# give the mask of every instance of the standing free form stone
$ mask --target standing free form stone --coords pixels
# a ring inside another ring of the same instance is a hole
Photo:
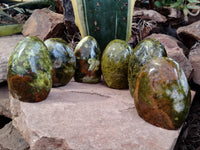
[[[178,129],[182,124],[185,120],[190,108],[191,98],[190,88],[188,84],[187,79],[183,71],[179,66],[179,64],[172,59],[167,57],[158,57],[152,59],[144,65],[138,76],[136,83],[134,95],[134,99],[136,108],[139,115],[146,121],[152,124],[163,128],[170,129]]]
[[[105,49],[102,56],[101,63],[102,74],[105,82],[106,82],[107,86],[112,88],[121,89],[128,88],[128,82],[127,78],[128,70],[128,64],[130,56],[132,52],[132,49],[129,44],[125,41],[117,39],[115,39],[108,44]]]
[[[57,38],[50,38],[44,42],[48,49],[51,60],[53,64],[53,86],[55,87],[65,85],[71,80],[74,75],[76,62],[75,56],[73,50],[67,43],[67,42],[61,39]]]
[[[75,75],[75,81],[79,82],[90,83],[95,83],[99,82],[101,78],[100,63],[101,56],[101,52],[96,40],[92,37],[90,36],[86,36],[78,43],[75,49],[76,64]]]
[[[9,60],[8,67],[8,75],[7,77],[8,81],[8,85],[10,92],[14,98],[27,102],[37,102],[46,99],[50,91],[52,84],[52,66],[50,58],[48,54],[48,50],[44,44],[39,38],[35,37],[26,37],[17,44],[12,53]]]
[[[128,74],[129,90],[133,98],[134,91],[135,89],[135,85],[136,83],[137,77],[141,69],[146,62],[155,57],[162,57],[167,56],[167,54],[164,47],[158,40],[154,39],[150,38],[152,39],[147,39],[143,40],[137,44],[137,45],[134,49],[132,55],[130,56],[128,68]]]

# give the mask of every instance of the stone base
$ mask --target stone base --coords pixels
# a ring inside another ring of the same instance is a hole
[[[169,150],[172,146],[178,136],[179,132],[178,130],[175,131],[163,129],[152,125],[146,122],[139,117],[134,106],[134,101],[128,90],[117,90],[108,88],[104,83],[94,84],[87,84],[71,81],[67,86],[52,89],[48,98],[42,102],[36,103],[27,103],[19,101],[10,96],[11,104],[11,110],[13,117],[13,122],[16,128],[20,130],[23,135],[30,145],[31,149],[52,148],[58,150],[70,149],[81,150],[105,150],[109,149],[116,150],[122,149],[131,150]]]
[[[6,81],[7,79],[7,66],[9,58],[14,48],[18,42],[22,39],[23,39],[23,36],[21,35],[14,35],[10,36],[6,36],[0,37],[0,83]]]
[[[18,130],[17,130],[13,127],[12,122],[10,122],[1,129],[0,130],[0,150],[29,150],[29,146],[27,142],[23,139],[22,135],[20,134]]]

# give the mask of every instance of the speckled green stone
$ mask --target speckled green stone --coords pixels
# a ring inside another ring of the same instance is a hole
[[[101,56],[101,51],[98,45],[96,40],[92,37],[90,36],[86,36],[78,43],[75,49],[76,64],[75,75],[74,77],[75,81],[79,82],[88,83],[95,83],[100,82],[101,78],[100,62]]]
[[[128,64],[130,56],[132,52],[132,49],[128,43],[122,40],[116,39],[115,39],[108,44],[103,53],[101,61],[101,65],[102,73],[104,80],[108,87],[118,89],[123,89],[128,88],[128,82],[127,78],[128,70]]]
[[[51,38],[49,39],[48,39],[44,42],[48,49],[49,53],[53,66],[53,87],[63,86],[67,84],[72,78],[74,75],[75,71],[76,61],[75,56],[73,50],[67,43],[67,42],[61,39],[57,38]]]
[[[8,85],[10,92],[14,98],[27,102],[37,102],[46,99],[49,93],[52,86],[52,68],[51,61],[49,57],[47,49],[43,42],[38,38],[36,37],[26,37],[17,44],[12,53],[9,60],[8,67]]]
[[[145,64],[142,69],[138,76],[135,89],[134,96],[135,105],[138,113],[143,119],[152,124],[163,128],[170,129],[178,129],[182,124],[186,118],[189,111],[191,100],[191,96],[190,89],[188,84],[187,79],[183,71],[180,67],[179,64],[170,58],[166,57],[158,57],[154,58]]]
[[[158,40],[154,39],[146,39],[138,43],[136,47],[134,48],[133,53],[130,58],[128,68],[128,75],[129,89],[132,97],[135,89],[135,85],[137,77],[141,69],[146,62],[155,57],[163,57],[167,56],[167,54],[164,47]]]

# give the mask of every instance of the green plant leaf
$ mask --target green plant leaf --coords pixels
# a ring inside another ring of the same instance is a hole
[[[199,10],[200,8],[200,6],[196,5],[187,5],[187,8],[190,9],[194,9]]]
[[[172,4],[172,0],[167,0],[165,4],[168,6],[171,4]]]
[[[165,0],[161,0],[161,3],[164,7],[165,3]]]
[[[182,0],[180,0],[171,5],[172,8],[177,8],[182,4]]]
[[[188,2],[193,4],[194,3],[200,3],[200,1],[198,0],[187,0]]]
[[[188,14],[188,9],[186,4],[185,3],[183,10],[184,15],[187,16]]]
[[[161,1],[155,1],[155,6],[159,8],[163,7],[162,6],[160,2]]]
[[[117,0],[113,1],[109,0],[71,0],[73,6],[76,24],[78,27],[83,38],[84,37],[88,35],[92,36],[96,39],[99,44],[102,51],[104,50],[106,46],[111,40],[115,39],[119,39],[126,40],[128,41],[131,35],[132,15],[135,2],[135,0]]]
[[[30,6],[34,7],[32,6],[36,6],[34,8],[35,10],[38,6],[43,5],[47,5],[55,7],[57,7],[57,5],[55,1],[53,0],[26,0],[20,3],[15,4],[3,9],[4,10],[5,10],[17,7],[25,7],[25,8]],[[17,2],[20,0],[16,0]]]
[[[23,26],[23,24],[13,24],[11,25],[0,25],[0,37],[3,36],[11,35],[14,34],[22,32]]]

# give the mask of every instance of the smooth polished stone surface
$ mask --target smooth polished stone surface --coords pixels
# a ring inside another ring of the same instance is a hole
[[[76,64],[75,75],[75,81],[79,82],[88,83],[95,83],[100,82],[101,78],[100,62],[101,56],[101,51],[97,42],[94,38],[90,36],[86,36],[78,43],[75,49]]]
[[[47,48],[43,42],[39,39],[39,38],[31,36],[33,37],[27,37],[20,41],[13,50],[8,63],[8,76],[7,74],[8,86],[10,91],[13,96],[14,97],[22,101],[29,102],[37,102],[46,99],[49,93],[52,86],[52,65],[48,52]]]
[[[73,49],[70,47],[66,41],[58,38],[50,38],[44,42],[48,49],[50,58],[51,58],[53,69],[53,87],[56,87],[66,85],[72,78],[74,76],[76,64],[76,61]]]
[[[130,57],[130,58],[128,66],[128,75],[129,89],[132,96],[133,96],[135,88],[136,81],[139,74],[142,68],[145,64],[146,63],[150,60],[155,57],[166,57],[167,55],[166,51],[163,45],[157,40],[153,38],[149,38],[151,39],[145,39],[138,43],[136,47],[134,48],[133,53]]]
[[[130,45],[125,41],[117,39],[116,39],[114,40],[113,40],[108,44],[103,52],[101,60],[101,67],[102,73],[104,80],[108,87],[114,88],[115,89],[127,89],[128,87],[128,67],[129,59],[133,51]]]
[[[186,77],[182,69],[178,63],[172,59],[167,57],[158,57],[154,58],[145,64],[140,72],[136,81],[136,86],[134,94],[134,99],[135,105],[139,115],[145,120],[150,123],[157,126],[167,129],[176,130],[174,129],[179,129],[185,120],[189,112],[191,101],[191,94],[189,85]]]

